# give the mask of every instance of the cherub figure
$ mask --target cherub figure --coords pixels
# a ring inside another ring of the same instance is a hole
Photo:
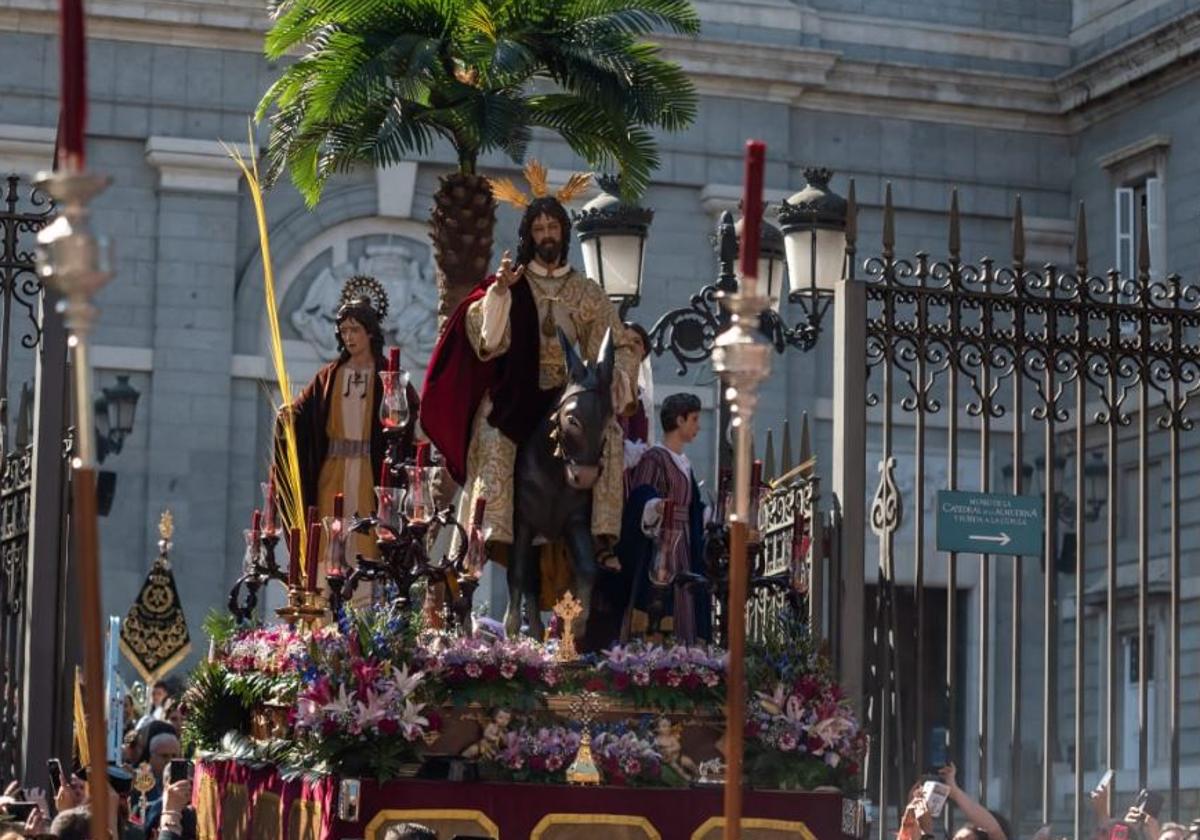
[[[463,758],[470,760],[485,760],[493,758],[500,752],[512,717],[511,711],[503,708],[494,708],[490,713],[490,720],[485,726],[480,740],[466,748],[461,754]]]
[[[682,753],[681,738],[681,727],[665,717],[659,717],[655,724],[655,745],[662,758],[663,762],[669,766],[687,780],[691,781],[695,776],[697,767],[694,761]]]

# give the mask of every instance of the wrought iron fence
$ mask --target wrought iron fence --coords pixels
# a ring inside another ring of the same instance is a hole
[[[1143,788],[1156,761],[1150,727],[1155,699],[1166,713],[1167,813],[1178,816],[1180,801],[1181,453],[1195,422],[1193,401],[1200,386],[1200,288],[1151,270],[1144,213],[1136,277],[1090,273],[1084,207],[1078,209],[1074,268],[1027,266],[1020,201],[1013,217],[1011,261],[963,262],[957,196],[950,200],[947,259],[896,257],[895,217],[889,188],[884,199],[882,253],[865,261],[866,362],[874,382],[863,407],[841,406],[841,412],[870,412],[882,459],[870,518],[880,557],[868,652],[867,706],[873,738],[868,783],[880,806],[879,837],[896,828],[904,793],[937,752],[971,762],[980,799],[987,805],[989,789],[1002,791],[998,805],[1016,818],[1071,824],[1083,836],[1086,775],[1129,764]],[[938,488],[1040,496],[1044,546],[1038,556],[944,553],[933,550],[929,503]],[[958,593],[966,570],[978,581],[974,691],[968,699],[962,680],[965,632]],[[1166,696],[1150,694],[1153,636],[1149,615],[1152,597],[1166,602]],[[925,632],[933,565],[945,586],[944,636],[932,638]],[[937,705],[923,700],[919,684],[945,652]],[[1022,686],[1032,666],[1040,670],[1040,702],[1030,704]],[[969,702],[977,729],[969,740],[955,723]],[[1151,565],[1157,556],[1162,561],[1166,591],[1151,592]],[[915,620],[903,620],[898,599],[910,593]],[[1038,797],[1026,797],[1021,779],[1038,775]],[[1055,763],[1070,765],[1069,785],[1055,777]],[[837,341],[861,342],[852,322]],[[854,274],[854,224],[850,224],[851,282]],[[937,742],[930,742],[934,712],[939,714]],[[1151,484],[1155,458],[1166,465]],[[1121,711],[1132,726],[1122,737]],[[996,632],[999,621],[1007,625],[1007,640]]]
[[[28,625],[26,590],[29,568],[29,539],[34,448],[18,438],[15,449],[9,438],[9,398],[12,352],[15,346],[34,354],[43,336],[40,309],[42,286],[35,271],[35,236],[52,218],[53,207],[48,197],[35,188],[23,184],[16,175],[4,178],[4,197],[0,209],[0,411],[0,549],[0,677],[0,778],[19,778],[22,771],[23,716],[26,630]],[[18,428],[27,436],[29,425],[24,399]],[[14,312],[22,316],[20,322],[13,320]]]

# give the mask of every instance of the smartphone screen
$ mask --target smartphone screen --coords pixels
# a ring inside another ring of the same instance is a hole
[[[62,785],[62,769],[61,762],[56,758],[50,758],[47,762],[51,796],[53,798],[57,797]]]
[[[923,784],[922,788],[924,801],[928,814],[935,819],[939,817],[949,796],[949,789],[946,784],[930,781]]]
[[[26,821],[37,806],[34,802],[9,802],[4,807],[5,811],[15,819],[20,822]]]
[[[167,770],[167,783],[169,784],[191,778],[192,763],[187,759],[177,758],[170,761]]]

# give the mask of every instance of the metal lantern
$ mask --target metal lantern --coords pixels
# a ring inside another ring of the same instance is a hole
[[[123,437],[129,434],[133,428],[136,409],[140,393],[129,384],[129,377],[125,375],[117,375],[117,385],[102,389],[108,412],[108,423],[112,432]]]
[[[823,168],[808,168],[804,172],[807,183],[805,188],[783,201],[779,211],[791,284],[790,300],[816,296],[821,293],[831,293],[837,280],[843,277],[846,245],[847,200],[828,188],[833,171]]]
[[[757,262],[758,274],[757,280],[770,302],[770,308],[779,314],[785,281],[786,252],[784,235],[779,228],[764,219],[760,222],[759,255]],[[744,220],[740,218],[735,227],[740,247]],[[738,281],[742,280],[740,266],[737,270]]]
[[[596,181],[602,192],[573,217],[581,246],[586,275],[601,286],[611,300],[618,304],[622,317],[629,308],[638,305],[642,283],[646,236],[654,215],[652,210],[622,201],[619,195],[619,182],[615,177],[599,176]]]

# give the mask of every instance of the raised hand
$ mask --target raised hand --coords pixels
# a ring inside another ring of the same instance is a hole
[[[525,269],[525,265],[514,265],[511,256],[510,251],[505,250],[502,255],[500,265],[496,273],[497,281],[502,289],[506,290],[516,283],[523,275]]]

